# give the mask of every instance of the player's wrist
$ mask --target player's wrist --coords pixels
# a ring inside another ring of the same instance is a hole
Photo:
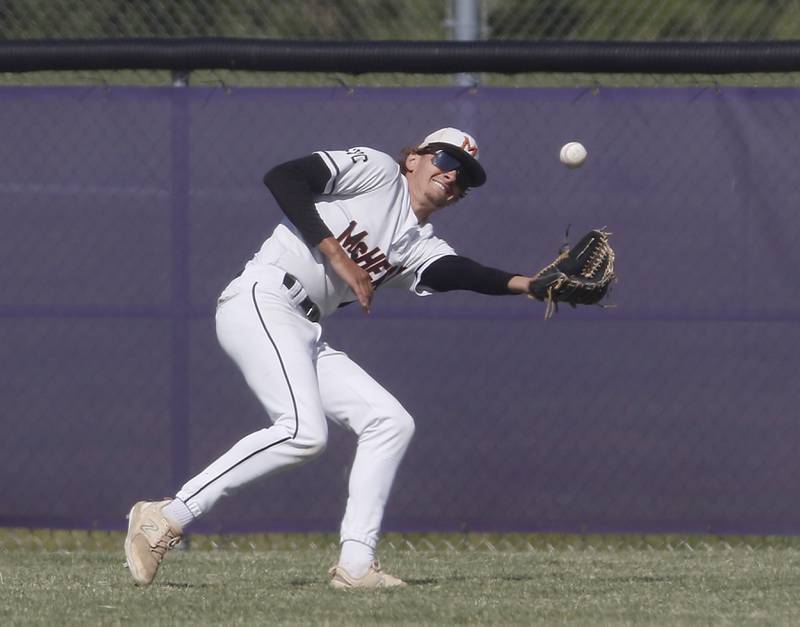
[[[530,294],[530,283],[533,277],[527,277],[520,275],[515,275],[509,279],[507,286],[510,291],[517,294]]]
[[[347,257],[346,253],[337,240],[332,235],[323,239],[318,243],[317,248],[330,259],[332,260],[338,257]]]

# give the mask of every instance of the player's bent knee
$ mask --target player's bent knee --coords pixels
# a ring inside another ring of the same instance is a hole
[[[317,457],[321,455],[325,450],[327,446],[327,441],[322,441],[314,444],[304,449],[304,456],[308,459],[312,459]]]
[[[403,423],[403,428],[405,435],[406,439],[410,441],[414,435],[416,427],[415,422],[413,418],[410,414],[406,414]]]
[[[318,434],[307,434],[304,436],[297,436],[291,440],[292,445],[296,448],[298,455],[303,458],[309,460],[319,456],[323,453],[327,446],[327,433],[322,433]]]
[[[394,438],[405,443],[410,442],[415,431],[415,423],[413,417],[404,410],[394,415],[391,419],[386,421],[387,427],[391,432]]]

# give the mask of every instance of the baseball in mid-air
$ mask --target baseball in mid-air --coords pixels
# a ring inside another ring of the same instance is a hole
[[[579,142],[573,141],[565,144],[560,151],[560,161],[569,168],[576,168],[581,166],[586,160],[588,154],[586,148]]]

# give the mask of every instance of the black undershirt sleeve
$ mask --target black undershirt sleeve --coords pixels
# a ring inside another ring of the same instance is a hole
[[[314,199],[315,194],[321,194],[331,177],[330,171],[319,155],[314,154],[277,165],[266,173],[263,180],[284,213],[300,233],[309,246],[316,246],[322,239],[333,236],[315,208]]]
[[[442,292],[454,290],[466,290],[491,295],[504,295],[516,293],[508,290],[508,282],[515,275],[501,270],[482,265],[466,257],[451,255],[435,260],[423,272],[420,279],[420,284],[435,291]]]

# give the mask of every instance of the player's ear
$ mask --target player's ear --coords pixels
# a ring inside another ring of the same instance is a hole
[[[419,154],[414,153],[410,153],[410,154],[406,156],[405,164],[407,172],[412,172],[416,169],[418,164],[421,157]]]

